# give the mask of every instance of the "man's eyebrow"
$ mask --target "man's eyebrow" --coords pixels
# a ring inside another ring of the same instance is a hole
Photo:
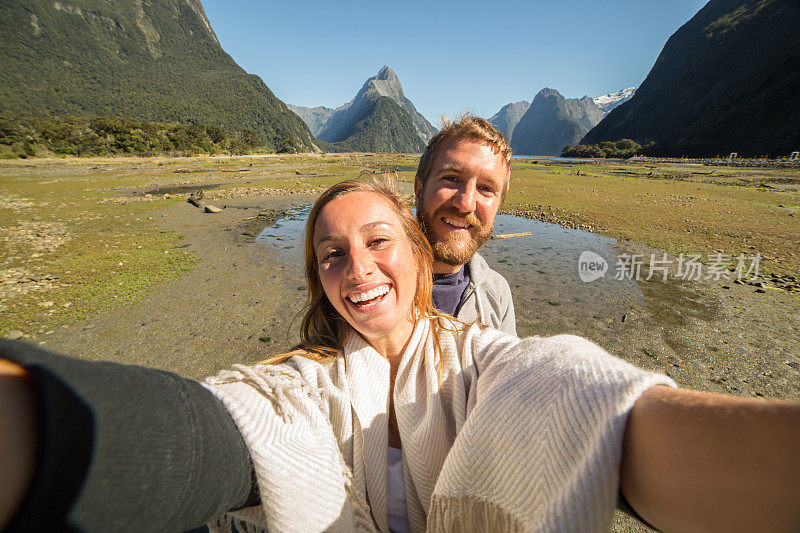
[[[462,171],[463,167],[462,166],[455,163],[446,163],[437,171],[437,175],[443,172],[452,171],[458,172]]]
[[[492,187],[497,188],[501,188],[502,184],[496,179],[492,176],[487,176],[486,179],[490,184]]]
[[[445,172],[460,172],[464,169],[462,166],[455,163],[445,163],[436,173],[437,176]],[[495,178],[491,175],[487,175],[483,178],[488,181],[493,187],[498,188],[502,188],[502,183]]]

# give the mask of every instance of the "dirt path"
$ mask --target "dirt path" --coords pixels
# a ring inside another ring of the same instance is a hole
[[[255,218],[261,212],[282,211],[293,204],[314,201],[310,197],[290,195],[216,201],[217,205],[226,207],[221,213],[206,214],[187,203],[180,203],[151,214],[163,228],[186,236],[183,247],[197,258],[197,266],[178,280],[161,285],[135,305],[116,310],[94,320],[59,328],[51,335],[42,337],[47,348],[75,356],[151,366],[176,372],[188,377],[200,378],[236,363],[254,362],[284,350],[296,339],[287,335],[297,330],[289,324],[303,304],[303,292],[296,289],[304,285],[301,265],[285,265],[274,262],[265,248],[253,245],[253,237],[244,234],[267,223]]]

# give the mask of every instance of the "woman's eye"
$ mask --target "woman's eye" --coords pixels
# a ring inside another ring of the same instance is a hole
[[[377,246],[386,243],[390,239],[383,237],[376,237],[369,241],[369,245],[372,246]]]
[[[327,261],[338,258],[344,255],[344,252],[340,250],[331,250],[326,252],[322,255],[322,259],[323,261]]]

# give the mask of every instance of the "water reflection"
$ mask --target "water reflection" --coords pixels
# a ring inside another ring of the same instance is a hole
[[[617,279],[615,266],[618,253],[615,239],[580,230],[567,229],[555,224],[542,222],[511,215],[497,215],[495,223],[494,235],[530,232],[532,235],[502,240],[490,240],[480,252],[490,266],[507,277],[513,291],[520,288],[523,293],[531,292],[542,297],[547,296],[546,302],[554,306],[581,301],[602,305],[615,297],[641,297],[641,292],[635,281],[626,278]],[[256,243],[266,246],[278,253],[282,262],[295,264],[302,269],[303,253],[303,233],[310,206],[306,205],[290,209],[274,225],[266,227],[256,238]],[[603,277],[590,282],[581,281],[578,260],[582,252],[589,250],[607,260],[608,269]]]
[[[256,243],[267,245],[286,250],[291,250],[296,248],[300,248],[300,255],[302,258],[303,236],[305,225],[311,207],[309,204],[297,207],[291,208],[286,211],[283,217],[277,219],[274,225],[265,227],[255,238]]]
[[[494,235],[530,232],[532,235],[505,240],[490,240],[480,252],[489,264],[503,274],[513,270],[522,279],[537,286],[558,287],[571,287],[576,296],[589,299],[620,295],[637,295],[641,294],[635,281],[626,278],[616,279],[617,240],[582,230],[568,229],[556,224],[542,222],[511,215],[497,215],[495,223]],[[584,251],[590,251],[602,257],[609,264],[604,276],[590,282],[585,282],[580,279],[578,259]]]

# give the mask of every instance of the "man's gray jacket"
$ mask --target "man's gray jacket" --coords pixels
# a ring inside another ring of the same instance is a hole
[[[516,336],[516,323],[513,303],[510,288],[505,278],[490,268],[484,259],[477,253],[469,260],[470,282],[462,296],[457,318],[464,323],[476,321],[510,334]]]

